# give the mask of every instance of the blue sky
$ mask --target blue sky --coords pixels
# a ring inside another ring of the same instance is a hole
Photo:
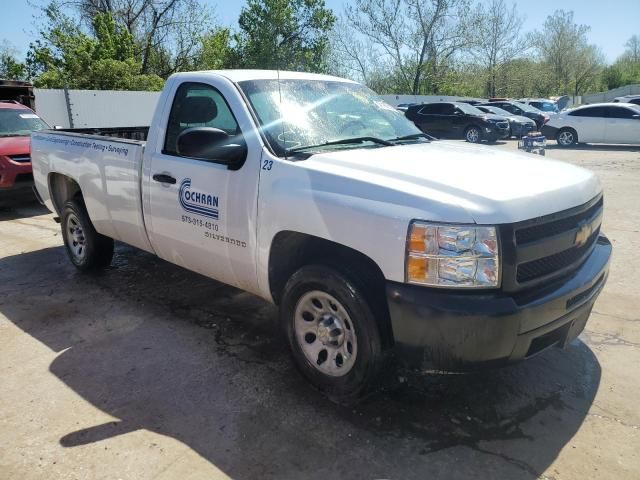
[[[558,8],[575,11],[575,22],[591,26],[590,41],[601,47],[608,61],[612,61],[623,52],[625,42],[634,34],[640,34],[640,0],[616,0],[605,6],[607,2],[591,0],[565,0],[561,2],[556,0],[512,0],[518,7],[522,15],[526,17],[524,30],[528,31],[540,28],[546,17]],[[33,36],[32,32],[37,30],[33,23],[32,16],[35,11],[26,1],[14,0],[0,0],[2,17],[0,32],[0,43],[6,39],[17,49],[20,55],[24,55]],[[235,26],[237,17],[244,2],[240,0],[204,0],[214,7],[219,21],[224,24]],[[325,0],[328,6],[338,12],[342,11],[343,5],[350,0]]]

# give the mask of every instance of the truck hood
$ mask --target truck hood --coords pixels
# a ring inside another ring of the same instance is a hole
[[[344,195],[356,190],[359,196],[383,205],[395,203],[399,209],[404,204],[414,218],[436,221],[471,221],[480,224],[498,224],[522,221],[568,209],[585,203],[601,192],[599,180],[592,172],[563,162],[546,159],[536,155],[505,151],[490,147],[441,141],[428,143],[376,148],[363,148],[317,154],[302,162],[306,168],[340,178],[339,184],[344,185]],[[350,181],[367,185],[371,188],[349,188]]]
[[[0,156],[14,155],[29,154],[30,150],[30,136],[18,136],[14,137],[0,137]]]

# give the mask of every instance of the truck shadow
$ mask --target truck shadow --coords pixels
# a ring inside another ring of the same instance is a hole
[[[428,478],[432,477],[534,479],[545,471],[581,426],[594,399],[600,380],[600,365],[590,349],[579,341],[564,351],[550,351],[526,363],[509,368],[470,375],[407,376],[396,390],[377,393],[356,408],[334,405],[314,392],[292,368],[285,341],[277,328],[276,308],[253,296],[186,271],[131,248],[119,246],[112,269],[91,278],[76,273],[68,263],[61,246],[0,259],[0,311],[18,327],[59,354],[50,366],[50,372],[86,401],[119,420],[100,425],[73,425],[58,441],[69,449],[143,429],[178,439],[233,478]],[[20,279],[36,286],[27,297],[20,296]]]

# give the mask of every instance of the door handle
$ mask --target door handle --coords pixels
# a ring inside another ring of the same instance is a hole
[[[169,175],[165,174],[154,174],[152,177],[154,181],[161,182],[159,183],[175,184],[177,180],[173,177]]]

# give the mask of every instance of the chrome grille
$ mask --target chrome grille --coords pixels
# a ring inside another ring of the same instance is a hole
[[[543,284],[570,273],[578,269],[591,253],[599,237],[603,208],[603,200],[601,195],[583,205],[539,218],[500,227],[501,242],[504,254],[503,269],[503,288],[508,291],[519,291]]]
[[[520,229],[516,231],[516,243],[520,245],[528,243],[561,233],[576,227],[577,224],[588,219],[596,214],[598,210],[601,210],[603,206],[603,198],[601,197],[597,202],[587,209],[574,215],[567,217]]]
[[[546,257],[520,264],[517,268],[517,279],[518,283],[523,283],[538,278],[543,277],[566,268],[578,262],[597,240],[599,233],[599,227],[589,238],[585,244],[579,247],[573,247]]]

